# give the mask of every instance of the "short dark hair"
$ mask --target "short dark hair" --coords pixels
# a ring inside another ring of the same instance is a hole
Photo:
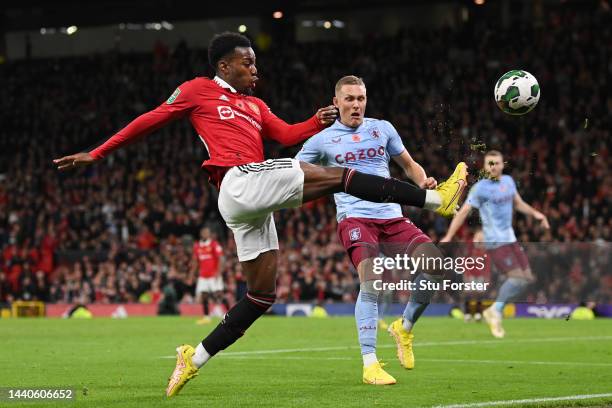
[[[233,32],[222,32],[224,33],[217,34],[212,38],[209,44],[208,53],[209,63],[216,72],[218,62],[227,55],[233,52],[236,47],[251,47],[251,42],[246,36]]]

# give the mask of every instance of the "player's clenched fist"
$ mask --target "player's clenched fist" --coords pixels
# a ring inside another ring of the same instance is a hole
[[[338,115],[336,107],[332,105],[326,106],[328,107],[321,108],[317,111],[316,115],[322,125],[329,125],[333,123],[336,119]]]
[[[57,166],[58,170],[67,170],[73,168],[85,166],[90,164],[96,161],[89,153],[79,153],[71,155],[56,159],[52,162]]]

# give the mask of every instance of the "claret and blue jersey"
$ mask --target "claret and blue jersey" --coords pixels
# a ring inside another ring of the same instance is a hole
[[[466,202],[471,206],[478,209],[482,225],[485,242],[491,247],[502,245],[505,243],[512,243],[517,241],[512,225],[514,198],[517,192],[516,186],[514,180],[508,175],[502,175],[499,180],[482,179],[475,183],[471,189]]]
[[[369,118],[365,118],[362,124],[356,128],[347,127],[338,120],[332,125],[310,138],[295,158],[301,161],[327,166],[352,168],[364,173],[386,177],[390,177],[389,166],[390,158],[401,154],[405,149],[397,130],[387,121]],[[337,208],[337,220],[347,217],[357,217],[381,219],[389,219],[403,216],[400,205],[391,203],[374,203],[357,198],[345,193],[338,193],[334,195]]]

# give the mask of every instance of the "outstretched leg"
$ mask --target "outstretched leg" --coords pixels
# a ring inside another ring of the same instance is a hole
[[[303,162],[299,162],[304,175],[303,203],[331,194],[343,192],[371,202],[391,202],[423,208],[437,212],[446,217],[454,214],[457,203],[466,184],[467,169],[464,163],[460,163],[454,173],[445,183],[441,183],[436,190],[425,190],[408,183],[392,178],[387,178],[360,172],[353,169],[333,167],[322,167]]]

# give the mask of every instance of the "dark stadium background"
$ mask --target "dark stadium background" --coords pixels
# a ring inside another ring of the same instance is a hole
[[[182,81],[210,73],[204,47],[214,32],[237,29],[243,23],[255,45],[260,81],[257,91],[277,115],[288,121],[303,120],[331,100],[334,82],[344,74],[363,76],[368,88],[368,116],[389,119],[398,129],[411,154],[439,181],[449,174],[456,161],[465,160],[476,171],[487,148],[502,151],[524,199],[548,215],[552,228],[545,232],[520,215],[514,223],[520,242],[603,243],[611,241],[610,200],[610,131],[612,123],[612,17],[609,1],[487,1],[480,5],[472,1],[271,1],[249,2],[143,1],[50,2],[26,1],[2,3],[0,19],[0,307],[16,300],[40,300],[51,303],[120,303],[156,301],[165,285],[172,284],[185,302],[191,303],[196,276],[190,271],[191,243],[203,224],[213,227],[224,248],[227,261],[224,274],[230,304],[245,290],[233,243],[217,211],[216,192],[198,169],[206,153],[188,121],[177,122],[92,167],[64,175],[55,171],[51,159],[99,144],[138,115],[162,103]],[[335,211],[332,198],[276,214],[282,253],[278,279],[278,302],[354,301],[357,288],[356,276],[335,235]],[[586,294],[567,291],[568,275],[589,290],[590,300],[610,303],[612,288],[608,257],[595,274],[587,262],[569,266],[567,258],[557,257],[558,266],[550,263],[541,296],[551,299],[566,291],[565,302],[583,301]],[[493,100],[493,84],[502,73],[515,68],[528,70],[538,78],[543,93],[536,110],[523,117],[510,117],[499,111]],[[429,213],[406,209],[407,214],[436,241],[444,234],[448,222]],[[285,150],[270,144],[268,157],[294,155],[299,147]],[[468,242],[479,221],[473,217],[458,239]],[[271,13],[281,10],[284,17],[275,20]],[[62,32],[73,26],[78,30],[71,35]]]

